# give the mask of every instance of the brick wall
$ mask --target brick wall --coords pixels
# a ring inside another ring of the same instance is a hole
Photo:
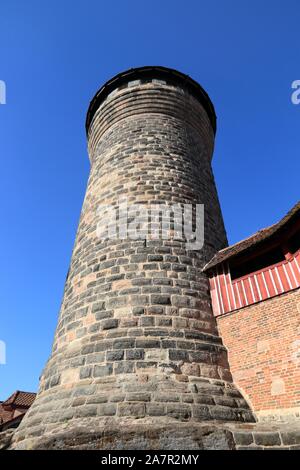
[[[218,328],[224,344],[228,349],[230,367],[234,380],[255,411],[259,419],[269,419],[281,417],[300,416],[300,289],[290,292],[217,318]]]

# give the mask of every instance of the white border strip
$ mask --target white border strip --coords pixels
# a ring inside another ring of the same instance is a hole
[[[268,270],[268,271],[271,279],[274,290],[276,295],[278,295],[278,290],[274,280],[273,274],[271,269]]]
[[[286,268],[285,264],[282,264],[284,272],[288,282],[290,290],[291,288],[292,290],[292,285],[288,274]]]
[[[262,296],[260,290],[260,288],[258,282],[257,277],[255,274],[254,277],[255,282],[259,297],[259,300],[262,300]]]
[[[220,285],[219,275],[218,272],[218,267],[216,271],[217,273],[217,280],[218,288],[220,296],[220,300],[222,309],[221,313],[224,313],[225,312],[224,307],[222,296]]]
[[[221,314],[220,302],[219,300],[218,291],[217,287],[216,280],[215,276],[213,276],[213,280],[215,293],[215,298],[216,296],[217,302],[218,314]]]
[[[243,292],[245,298],[246,306],[250,305],[249,304],[245,289],[243,280],[241,280]]]
[[[275,267],[275,271],[279,282],[280,287],[282,291],[282,293],[285,292],[283,287],[281,279],[279,275],[278,269],[279,268]]]
[[[253,301],[256,302],[256,299],[254,293],[253,287],[252,285],[251,278],[249,275],[248,279],[250,287],[252,298],[253,296]]]
[[[262,276],[264,284],[267,294],[268,298],[272,297],[270,295],[270,294],[267,284],[264,274],[264,272],[262,272]]]

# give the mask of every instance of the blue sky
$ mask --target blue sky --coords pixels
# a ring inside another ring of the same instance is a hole
[[[299,61],[300,53],[299,26],[300,4],[297,0],[242,0],[180,0],[123,1],[85,0],[68,1],[2,0],[0,10],[0,79],[5,81],[7,88],[7,104],[0,106],[1,203],[0,338],[7,344],[7,365],[0,365],[0,399],[4,399],[16,389],[35,391],[40,373],[49,355],[89,170],[84,124],[88,103],[98,88],[115,74],[127,68],[145,65],[162,65],[178,69],[199,81],[209,94],[215,106],[218,118],[218,128],[213,166],[229,240],[231,244],[282,217],[299,198],[299,143],[300,107],[291,103],[291,82],[300,78]]]

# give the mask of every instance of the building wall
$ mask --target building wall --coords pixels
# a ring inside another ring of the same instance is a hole
[[[248,400],[254,411],[259,419],[277,419],[281,416],[300,416],[300,288],[292,291],[222,316],[217,317],[218,328],[224,344],[228,349],[230,367],[234,381]]]

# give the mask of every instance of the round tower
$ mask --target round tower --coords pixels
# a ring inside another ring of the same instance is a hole
[[[216,251],[226,246],[227,242],[211,166],[216,122],[213,105],[201,86],[183,73],[161,67],[143,67],[121,73],[109,81],[99,90],[89,106],[86,124],[91,169],[51,355],[41,377],[38,396],[16,433],[13,446],[19,448],[70,448],[135,449],[194,448],[209,447],[203,436],[203,422],[210,426],[212,436],[219,436],[220,446],[226,448],[228,441],[220,423],[231,421],[252,421],[253,417],[245,401],[232,382],[225,349],[219,336],[211,308],[207,279],[201,269]],[[185,209],[189,215],[193,232],[202,235],[201,239],[191,240],[185,230]]]

